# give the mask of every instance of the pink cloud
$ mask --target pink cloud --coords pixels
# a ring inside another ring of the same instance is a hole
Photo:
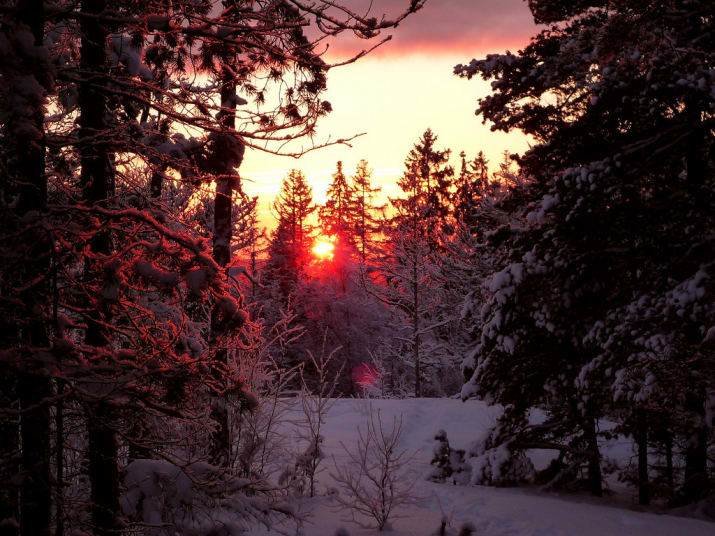
[[[524,46],[537,30],[525,0],[428,0],[427,5],[419,12],[407,18],[398,28],[384,33],[393,35],[393,40],[374,53],[378,55],[427,54],[452,54],[478,55],[493,51],[497,52],[506,49],[514,50]],[[368,6],[372,4],[371,16],[394,15],[404,9],[409,4],[409,0],[341,0],[361,15],[366,13]],[[330,45],[330,57],[345,57],[370,46],[374,42],[359,39],[348,34],[344,34]]]

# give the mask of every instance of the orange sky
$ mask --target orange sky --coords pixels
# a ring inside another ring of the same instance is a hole
[[[316,202],[322,202],[337,160],[344,161],[346,173],[352,174],[356,163],[364,157],[374,170],[374,181],[389,195],[395,195],[395,180],[401,175],[406,154],[425,129],[432,128],[439,137],[439,146],[453,149],[453,159],[456,167],[460,150],[465,150],[469,156],[482,149],[495,166],[505,148],[518,153],[527,147],[527,140],[520,133],[494,133],[474,115],[477,99],[490,91],[489,83],[479,80],[463,81],[452,74],[453,66],[490,52],[514,51],[524,45],[535,30],[526,4],[520,0],[428,0],[428,6],[392,32],[394,40],[375,53],[353,64],[330,71],[325,99],[332,103],[334,111],[319,125],[317,139],[340,138],[363,132],[367,134],[352,143],[353,147],[337,146],[312,152],[299,159],[275,156],[253,150],[248,152],[241,169],[247,192],[261,198],[261,218],[267,227],[272,227],[269,206],[288,170],[295,167],[304,171],[313,188]],[[339,48],[333,47],[330,54],[343,55],[367,46],[346,35]],[[375,0],[376,9],[394,12],[408,0]],[[356,4],[365,0],[347,0]]]

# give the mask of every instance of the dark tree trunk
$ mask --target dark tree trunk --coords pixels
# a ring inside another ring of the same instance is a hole
[[[105,205],[114,194],[114,172],[110,133],[107,122],[107,99],[103,85],[107,83],[106,43],[109,32],[95,16],[103,12],[107,6],[104,0],[82,0],[81,11],[90,16],[81,18],[81,66],[84,72],[83,81],[79,84],[81,180],[87,202],[94,205]],[[102,536],[114,535],[118,529],[119,501],[117,443],[113,427],[116,416],[107,401],[97,401],[88,406],[87,417],[89,474],[92,500],[91,513],[95,534]],[[94,318],[87,318],[86,342],[91,346],[100,347],[108,345],[107,335],[99,322]],[[111,236],[107,233],[100,233],[95,236],[90,246],[95,253],[106,254],[112,250]],[[106,323],[111,319],[109,308],[100,304],[100,310],[93,312]]]
[[[415,369],[415,398],[422,397],[422,391],[421,378],[422,374],[421,367],[420,342],[421,342],[419,333],[420,327],[420,322],[419,310],[420,304],[419,287],[417,278],[418,274],[418,261],[416,257],[413,259],[412,288],[413,293],[412,302],[413,309],[412,313],[413,333],[413,357]],[[416,250],[412,255],[417,255]]]
[[[648,462],[648,424],[645,412],[641,411],[637,414],[636,433],[636,441],[638,448],[638,480],[639,504],[644,505],[650,504],[650,492]]]
[[[22,536],[41,536],[50,534],[50,510],[51,504],[50,481],[50,459],[51,453],[49,435],[50,412],[48,402],[52,394],[49,379],[29,374],[22,374],[19,381],[19,387],[21,410],[22,471],[20,532]]]
[[[242,163],[243,151],[237,149],[235,133],[236,84],[231,74],[226,73],[223,78],[221,92],[221,111],[218,116],[219,121],[225,132],[220,135],[216,143],[217,152],[223,149],[226,154],[214,154],[215,161],[223,164],[218,166],[216,181],[216,191],[214,204],[213,258],[220,267],[227,267],[231,259],[231,247],[233,224],[233,199],[234,185],[238,179],[236,171]],[[231,444],[229,415],[226,399],[215,401],[212,410],[212,417],[215,427],[211,443],[211,457],[214,464],[227,466],[231,459]],[[227,364],[227,349],[220,347],[224,334],[224,327],[219,324],[220,311],[214,306],[211,319],[211,344],[215,351],[215,359],[217,363],[217,375]]]
[[[50,484],[50,461],[51,451],[49,438],[50,420],[49,401],[52,395],[51,381],[35,362],[37,352],[49,346],[48,324],[44,309],[47,299],[47,283],[43,278],[47,273],[51,244],[45,235],[28,237],[28,260],[25,275],[27,282],[38,278],[42,281],[34,284],[22,295],[25,316],[20,327],[20,341],[25,370],[18,377],[17,390],[20,411],[21,474],[20,497],[20,533],[24,536],[41,536],[50,534],[51,491]],[[14,133],[15,159],[11,173],[19,185],[19,200],[17,208],[20,215],[35,211],[41,214],[45,211],[47,199],[47,182],[45,172],[44,104],[42,100],[28,101],[26,110],[17,112],[21,120],[33,125],[31,130],[24,125]],[[36,47],[44,47],[44,8],[42,0],[21,0],[17,6],[18,22],[31,30]],[[47,82],[48,74],[38,71],[43,67],[28,64],[26,71],[34,75],[41,85]]]
[[[693,423],[689,437],[686,437],[684,482],[680,493],[682,501],[686,503],[697,501],[707,495],[711,489],[707,470],[708,454],[708,429],[706,425],[703,398],[691,392],[686,399],[686,408],[692,415]]]
[[[156,199],[160,199],[162,194],[164,178],[165,178],[165,168],[166,167],[162,166],[155,170],[152,174],[150,186],[150,194],[151,198]]]
[[[89,442],[88,449],[89,475],[91,486],[91,514],[96,536],[116,536],[118,528],[119,496],[119,478],[117,465],[118,449],[115,433],[111,427],[114,420],[113,412],[106,403],[101,403],[92,407],[88,415],[87,424]]]
[[[705,138],[705,130],[703,126],[701,109],[702,105],[692,98],[686,99],[685,117],[689,131],[687,139],[686,156],[687,182],[696,194],[698,189],[703,183],[705,178],[707,167],[706,161],[704,156]]]
[[[675,487],[674,484],[673,453],[673,439],[672,434],[668,431],[666,431],[664,441],[666,468],[666,481],[668,486],[669,492],[672,496]]]
[[[232,214],[233,192],[234,188],[233,183],[235,178],[230,176],[217,178],[216,191],[214,206],[214,226],[213,249],[213,257],[220,266],[224,267],[228,265],[231,256],[230,249],[232,234]]]
[[[18,488],[13,483],[20,471],[19,456],[19,421],[14,415],[3,415],[0,419],[0,464],[0,511],[0,536],[17,536],[16,525],[9,520],[19,520]],[[2,369],[4,381],[0,388],[0,402],[3,408],[13,408],[17,399],[16,381]],[[3,342],[11,337],[4,333]],[[7,332],[13,331],[10,326],[4,326],[0,327],[6,327]]]
[[[56,406],[55,421],[55,478],[56,482],[55,519],[55,536],[64,536],[64,518],[65,514],[64,507],[64,457],[65,453],[64,446],[64,439],[65,435],[64,426],[64,403],[61,398],[63,391],[63,384],[59,383],[57,390],[59,400]]]
[[[20,128],[18,137],[14,138],[16,155],[16,167],[13,174],[21,184],[21,193],[19,207],[21,214],[30,210],[43,210],[46,205],[47,195],[47,185],[45,168],[44,110],[41,103],[28,103],[32,108],[23,119],[32,123],[35,132],[40,135],[39,139],[33,139],[36,134],[28,133],[28,128]],[[35,46],[40,47],[44,46],[44,5],[42,0],[21,0],[17,5],[18,23],[27,25],[33,33]],[[36,73],[36,65],[27,65],[27,73]],[[43,80],[37,80],[42,84]]]
[[[94,17],[105,10],[105,0],[83,0],[82,5],[82,12],[90,16],[81,18],[81,67],[85,73],[83,81],[79,84],[80,134],[81,180],[86,200],[92,203],[104,203],[114,192],[114,183],[113,160],[110,148],[111,138],[106,119],[107,107],[107,99],[103,85],[107,83],[106,74],[106,42],[109,31]]]
[[[589,489],[592,495],[601,497],[603,493],[601,468],[600,463],[600,451],[598,445],[596,429],[596,419],[590,416],[585,418],[584,426],[584,430],[586,442],[588,463],[588,477]]]

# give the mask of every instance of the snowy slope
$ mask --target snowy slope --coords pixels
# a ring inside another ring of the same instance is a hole
[[[398,536],[428,536],[435,532],[444,514],[450,519],[452,528],[458,528],[464,520],[472,522],[477,529],[475,535],[496,536],[593,536],[621,535],[646,536],[715,535],[715,523],[685,518],[639,512],[583,497],[561,496],[522,489],[500,489],[484,487],[458,487],[425,481],[423,476],[429,469],[434,431],[444,428],[453,447],[465,447],[489,426],[497,412],[478,401],[463,402],[448,399],[412,400],[371,400],[342,399],[336,401],[329,414],[325,430],[326,471],[321,474],[320,492],[324,493],[333,484],[329,474],[334,458],[338,464],[345,456],[339,443],[352,446],[357,439],[357,428],[365,422],[367,403],[379,409],[385,422],[391,422],[392,415],[403,416],[403,445],[416,451],[412,477],[417,478],[414,490],[419,497],[415,504],[403,509],[400,517],[394,520],[391,534]],[[306,501],[303,506],[310,513],[310,521],[304,527],[304,536],[333,536],[339,527],[345,527],[352,536],[378,535],[377,530],[362,528],[346,520],[346,515],[336,511],[329,497],[324,496]],[[610,455],[625,449],[616,445],[606,454]]]

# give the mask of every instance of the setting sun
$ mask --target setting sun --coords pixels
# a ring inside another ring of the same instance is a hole
[[[335,246],[334,241],[335,241],[334,237],[329,237],[321,236],[316,239],[311,251],[316,258],[321,261],[328,260],[332,260],[334,257]]]

